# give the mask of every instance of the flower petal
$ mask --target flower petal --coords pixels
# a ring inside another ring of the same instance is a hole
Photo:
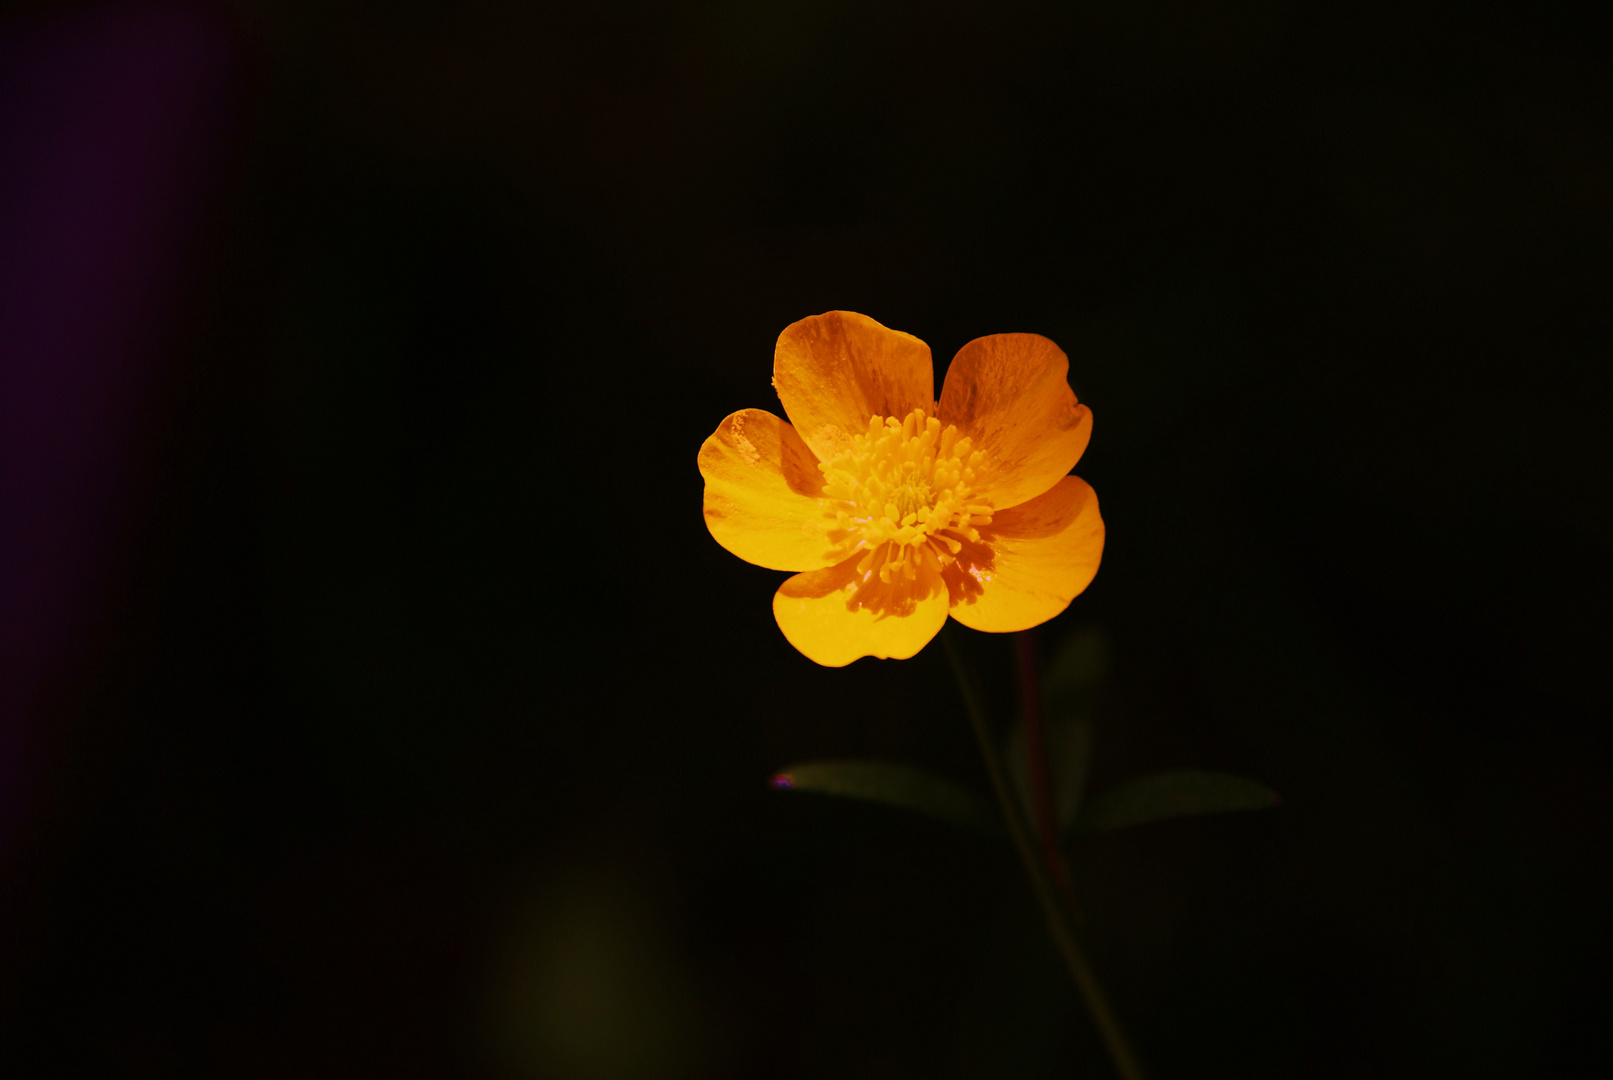
[[[855,568],[864,555],[860,553],[835,566],[789,578],[774,596],[773,608],[778,625],[790,643],[811,660],[824,666],[841,667],[863,656],[906,659],[916,654],[937,634],[946,621],[949,602],[947,587],[933,570],[921,569],[916,580],[883,585],[876,578],[867,584]]]
[[[704,517],[711,534],[723,547],[748,562],[774,569],[798,571],[817,569],[831,565],[830,546],[817,526],[823,515],[818,499],[824,481],[815,457],[788,423],[762,410],[745,409],[728,416],[701,447],[697,462],[705,480]]]
[[[933,363],[928,345],[911,335],[890,329],[862,314],[833,311],[792,323],[781,335],[776,345],[773,382],[788,417],[820,459],[828,461],[842,453],[852,436],[865,431],[872,415],[902,417],[916,408],[930,409],[934,403]]]
[[[1068,359],[1051,340],[1036,334],[999,334],[976,339],[960,349],[947,372],[939,404],[941,422],[955,425],[987,456],[986,472],[980,494],[999,510],[1018,505],[1050,489],[1076,465],[1091,434],[1091,411],[1079,404],[1067,381]]]
[[[952,598],[951,616],[967,627],[988,632],[1014,632],[1034,627],[1061,613],[1092,580],[1100,563],[1105,533],[1094,490],[1081,478],[1067,475],[1050,490],[1027,503],[997,513],[991,525],[981,528],[981,543],[967,545],[944,573]]]

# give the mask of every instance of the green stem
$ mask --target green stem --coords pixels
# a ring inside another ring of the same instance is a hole
[[[1144,1075],[1097,980],[1076,939],[1043,861],[1039,858],[1032,833],[1017,800],[986,717],[973,674],[949,626],[943,629],[941,636],[1009,832],[1032,883],[1054,942],[1072,975],[1122,1080],[1143,1080]]]

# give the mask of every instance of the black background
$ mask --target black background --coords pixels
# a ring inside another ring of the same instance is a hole
[[[1095,768],[1099,787],[1154,768],[1207,766],[1260,778],[1286,797],[1276,813],[1175,822],[1084,841],[1073,850],[1092,952],[1154,1077],[1563,1076],[1609,1059],[1597,989],[1609,964],[1607,527],[1601,505],[1613,246],[1613,85],[1605,66],[1609,28],[1532,5],[1229,3],[733,3],[565,6],[495,0],[459,5],[246,3],[222,10],[234,45],[227,145],[201,230],[108,613],[47,714],[52,770],[25,852],[5,883],[4,1056],[59,1076],[891,1077],[1108,1075],[1100,1046],[1045,941],[1011,851],[899,812],[770,791],[771,771],[802,758],[873,756],[909,761],[985,786],[942,655],[822,670],[783,641],[768,606],[781,575],[734,559],[703,528],[696,449],[731,410],[769,408],[772,343],[788,322],[832,308],[860,311],[930,343],[939,368],[973,336],[1032,330],[1060,343],[1096,428],[1078,472],[1099,492],[1109,539],[1098,579],[1040,639],[1096,623],[1114,645]],[[1010,639],[967,633],[1002,719],[1011,711]]]

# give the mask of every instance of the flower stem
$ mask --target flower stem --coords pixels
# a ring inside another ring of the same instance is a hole
[[[1143,1080],[1144,1075],[1094,974],[1074,935],[1065,906],[1061,904],[1048,871],[1038,853],[1031,831],[1010,784],[1003,761],[985,715],[975,677],[949,625],[941,635],[1006,825],[1040,903],[1049,931],[1077,986],[1122,1080]]]

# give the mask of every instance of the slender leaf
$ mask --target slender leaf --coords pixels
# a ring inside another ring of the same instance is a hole
[[[839,760],[798,763],[780,771],[770,780],[774,787],[880,802],[917,812],[932,818],[977,832],[991,834],[1001,832],[1001,825],[997,811],[978,794],[946,779],[910,765],[870,760]]]
[[[1044,709],[1050,713],[1086,709],[1092,706],[1108,680],[1112,661],[1110,643],[1106,632],[1094,623],[1079,628],[1062,640],[1050,657],[1043,674]]]
[[[1108,634],[1097,624],[1085,624],[1063,639],[1053,652],[1043,675],[1043,709],[1046,723],[1049,760],[1057,822],[1061,830],[1069,830],[1077,820],[1085,791],[1093,744],[1093,716],[1099,698],[1109,678],[1112,656]]]
[[[1049,724],[1050,753],[1053,776],[1056,819],[1061,831],[1071,829],[1078,818],[1091,758],[1093,725],[1088,710],[1068,713],[1058,721]]]
[[[1032,798],[1028,763],[1027,742],[1023,717],[1019,717],[1011,726],[1003,752],[1003,760],[1012,787],[1018,797],[1021,809],[1028,820],[1035,821],[1034,802]]]
[[[1051,787],[1057,825],[1061,831],[1068,829],[1076,819],[1091,750],[1092,733],[1089,713],[1085,709],[1073,712],[1068,710],[1043,717]],[[1024,726],[1022,717],[1011,729],[1005,749],[1005,761],[1012,781],[1027,815],[1034,820]]]
[[[1077,827],[1086,831],[1107,831],[1174,817],[1270,808],[1281,804],[1280,797],[1258,782],[1231,775],[1193,770],[1181,770],[1151,774],[1130,781],[1099,796],[1079,816]]]

